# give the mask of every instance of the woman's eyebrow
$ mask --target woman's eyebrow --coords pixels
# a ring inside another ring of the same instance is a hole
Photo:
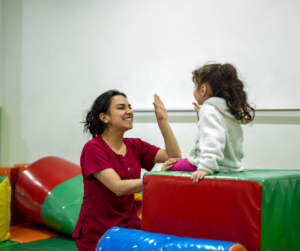
[[[121,104],[117,104],[116,106],[125,106],[125,104],[123,103],[119,103]],[[129,107],[131,107],[131,104],[128,104]]]

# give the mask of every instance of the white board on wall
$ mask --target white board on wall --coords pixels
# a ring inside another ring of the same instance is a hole
[[[58,85],[63,92],[75,87],[81,93],[83,98],[89,101],[102,92],[114,88],[126,92],[134,108],[152,108],[153,93],[159,93],[168,108],[192,109],[193,87],[191,73],[197,65],[210,61],[230,62],[237,66],[242,78],[246,82],[250,101],[254,102],[258,108],[287,107],[300,107],[299,95],[300,72],[298,68],[300,34],[297,27],[300,22],[300,1],[289,1],[288,4],[282,1],[244,1],[236,0],[224,1],[190,0],[184,1],[164,0],[141,1],[137,0],[83,1],[78,0],[52,1],[31,0],[23,2],[24,13],[23,17],[24,71],[27,76],[26,81],[28,85]]]

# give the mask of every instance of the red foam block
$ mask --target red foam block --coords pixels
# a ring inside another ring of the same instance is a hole
[[[197,183],[193,183],[189,177],[182,177],[151,175],[145,175],[143,193],[143,206],[142,213],[143,217],[142,226],[142,230],[147,231],[180,236],[228,241],[237,242],[243,245],[248,251],[255,250],[260,250],[261,208],[262,194],[262,184],[258,182],[252,181],[209,179],[204,179]]]

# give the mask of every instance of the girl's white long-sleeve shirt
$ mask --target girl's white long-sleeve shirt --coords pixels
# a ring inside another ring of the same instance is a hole
[[[188,161],[198,169],[207,171],[211,174],[218,172],[227,172],[242,171],[244,167],[242,159],[244,157],[243,146],[243,132],[240,121],[237,121],[231,113],[224,99],[216,97],[212,97],[204,102],[199,112],[199,118],[197,134],[193,147],[188,156]]]

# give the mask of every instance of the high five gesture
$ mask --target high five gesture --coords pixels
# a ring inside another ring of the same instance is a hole
[[[162,120],[167,120],[167,111],[163,103],[160,98],[156,93],[154,96],[154,101],[153,103],[155,111],[155,116],[156,114],[157,121]]]

